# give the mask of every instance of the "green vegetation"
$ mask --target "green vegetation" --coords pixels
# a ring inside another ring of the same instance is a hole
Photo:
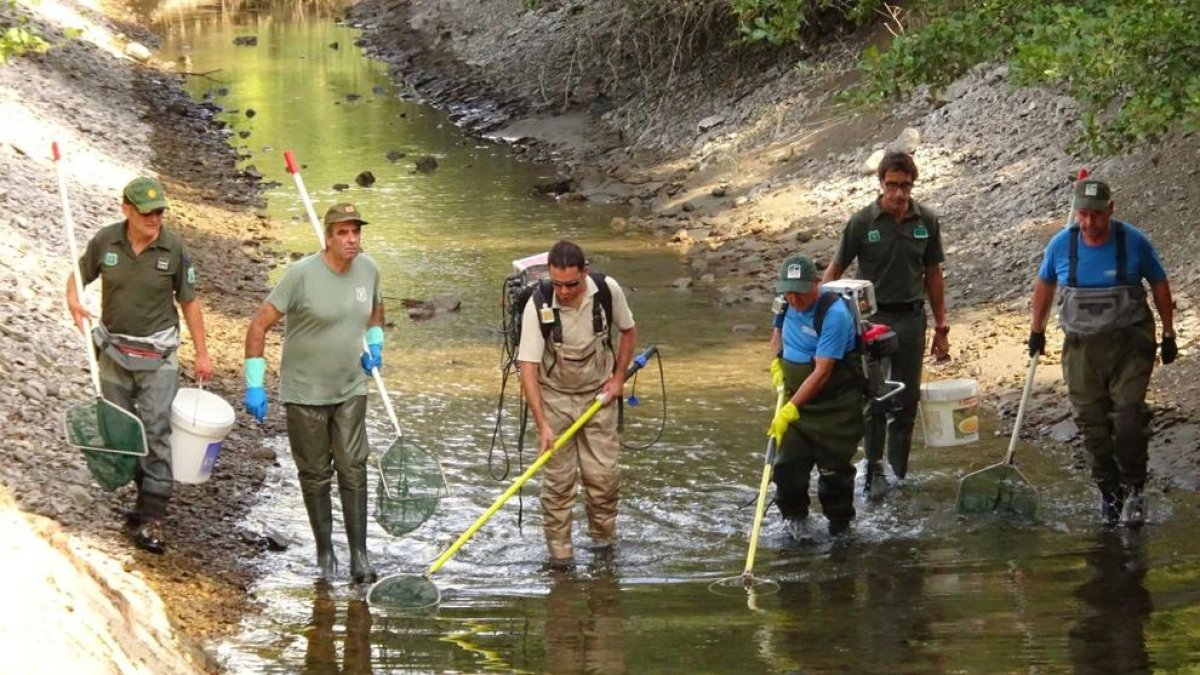
[[[814,32],[824,32],[834,27],[842,28],[859,26],[885,5],[884,0],[731,0],[732,10],[737,20],[737,30],[746,43],[765,42],[775,46],[783,46],[794,43],[804,44]]]
[[[11,58],[32,52],[41,54],[46,52],[50,46],[41,36],[25,27],[28,22],[27,17],[21,16],[16,21],[17,25],[3,27],[3,31],[0,35],[0,65],[5,65]],[[2,4],[4,9],[15,10],[15,0],[8,0]]]
[[[867,49],[861,64],[867,80],[858,95],[867,100],[879,100],[906,95],[920,85],[944,86],[980,62],[1008,62],[1015,83],[1029,85],[1065,85],[1070,94],[1085,105],[1085,133],[1081,141],[1096,152],[1113,152],[1130,143],[1157,138],[1177,122],[1185,129],[1200,129],[1200,12],[1194,0],[1077,0],[1073,2],[1045,2],[1041,0],[984,0],[970,3],[922,0],[913,3],[912,24],[896,36],[888,50]]]

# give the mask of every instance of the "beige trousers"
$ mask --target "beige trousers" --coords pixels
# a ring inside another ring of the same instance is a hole
[[[589,533],[597,546],[611,545],[615,539],[620,470],[619,463],[620,445],[617,432],[617,403],[613,402],[597,411],[590,421],[575,433],[572,440],[559,449],[544,466],[540,497],[543,509],[543,526],[550,557],[556,559],[564,559],[573,557],[572,534],[572,513],[579,482],[584,488]],[[592,394],[566,394],[543,387],[543,404],[549,425],[560,433],[568,428],[595,400]]]

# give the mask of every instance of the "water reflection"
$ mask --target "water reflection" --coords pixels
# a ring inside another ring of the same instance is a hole
[[[889,549],[886,564],[857,547],[842,544],[833,546],[808,581],[781,584],[778,600],[780,612],[773,628],[776,635],[764,641],[764,630],[759,631],[759,654],[774,670],[815,669],[820,670],[833,666],[838,659],[831,651],[848,651],[853,654],[848,662],[886,664],[889,672],[927,672],[940,669],[923,647],[933,640],[929,609],[931,601],[925,590],[926,569],[913,548],[906,546]],[[849,621],[819,620],[822,616],[854,617]]]
[[[545,600],[545,640],[546,654],[544,671],[554,673],[628,673],[624,652],[619,580],[612,566],[603,565],[595,568],[596,574],[591,578],[581,578],[572,570],[552,570],[549,574],[550,588]]]
[[[373,623],[368,604],[362,598],[352,598],[347,601],[340,668],[337,656],[337,603],[329,585],[320,581],[314,586],[312,618],[303,630],[307,645],[304,656],[302,672],[308,675],[353,674],[372,673],[371,631]]]
[[[1085,613],[1069,631],[1071,658],[1077,673],[1126,673],[1149,672],[1153,663],[1147,650],[1144,632],[1153,611],[1153,601],[1145,583],[1148,563],[1141,535],[1120,528],[1099,533],[1095,548],[1084,556],[1092,576],[1075,590],[1074,596],[1086,603]]]

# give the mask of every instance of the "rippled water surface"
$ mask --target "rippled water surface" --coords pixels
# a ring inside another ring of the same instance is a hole
[[[1023,471],[1041,490],[1041,518],[1035,525],[955,516],[954,493],[962,475],[1000,460],[1006,441],[985,418],[982,442],[957,448],[915,449],[911,479],[878,502],[860,503],[854,536],[834,543],[821,533],[802,545],[785,536],[774,512],[768,518],[754,573],[779,584],[779,593],[758,597],[713,593],[710,584],[742,571],[773,395],[767,384],[766,307],[720,307],[710,290],[677,291],[669,283],[686,272],[676,254],[653,239],[609,233],[613,209],[555,203],[531,195],[534,184],[553,178],[552,169],[517,162],[504,147],[463,137],[440,112],[403,99],[382,66],[361,57],[354,30],[334,23],[325,4],[234,10],[202,6],[157,10],[165,57],[189,54],[194,71],[211,75],[188,79],[195,95],[215,95],[251,164],[280,186],[268,192],[272,217],[289,223],[282,238],[290,251],[314,251],[316,242],[280,153],[293,149],[320,213],[335,200],[355,201],[368,220],[364,246],[383,267],[391,326],[385,353],[387,382],[408,439],[437,454],[450,481],[450,494],[420,530],[395,539],[373,523],[369,548],[385,573],[418,574],[486,509],[533,457],[516,453],[516,386],[510,386],[500,442],[492,442],[500,389],[500,287],[513,259],[543,250],[563,235],[580,241],[595,263],[628,287],[643,346],[657,343],[662,351],[669,421],[656,445],[624,451],[620,547],[611,558],[580,549],[575,571],[545,571],[535,478],[434,576],[444,599],[435,611],[403,616],[366,605],[361,588],[313,586],[313,549],[285,439],[276,439],[281,461],[252,519],[299,537],[287,552],[266,554],[263,578],[253,590],[262,610],[246,619],[242,634],[218,648],[225,665],[237,672],[543,671],[548,672],[1142,672],[1193,672],[1200,660],[1200,549],[1195,498],[1174,493],[1152,495],[1149,526],[1139,532],[1101,529],[1086,475],[1067,457],[1023,446],[1017,456]],[[642,404],[629,410],[627,442],[645,446],[658,434],[664,399],[654,362],[635,384]],[[421,322],[407,319],[400,298],[460,297],[462,311]],[[395,435],[373,395],[371,433],[375,448],[386,449]],[[428,175],[413,171],[414,157],[436,156],[440,168]],[[356,187],[353,177],[367,169],[378,178],[373,188]],[[257,35],[257,47],[233,46],[241,35]],[[389,150],[407,155],[389,163]]]

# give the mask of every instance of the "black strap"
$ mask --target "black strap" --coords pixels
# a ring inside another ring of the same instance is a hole
[[[842,297],[840,294],[832,291],[825,291],[819,297],[814,314],[813,327],[817,334],[820,335],[825,317],[829,309],[836,301]]]
[[[611,344],[612,292],[606,281],[606,275],[602,273],[588,273],[597,287],[596,300],[593,304],[593,334],[604,334],[606,344]],[[552,324],[541,322],[539,317],[539,322],[544,340],[553,340],[557,345],[562,343],[562,327],[558,308],[553,308],[554,320]],[[553,289],[552,282],[548,279],[540,279],[532,297],[539,311],[548,298],[553,298]]]
[[[1117,263],[1116,278],[1118,285],[1127,285],[1126,261],[1127,257],[1125,242],[1125,230],[1121,221],[1112,221],[1113,231],[1116,241],[1117,254],[1116,252]],[[1080,233],[1080,227],[1073,224],[1070,228],[1069,255],[1069,265],[1067,286],[1077,288],[1078,244]]]

